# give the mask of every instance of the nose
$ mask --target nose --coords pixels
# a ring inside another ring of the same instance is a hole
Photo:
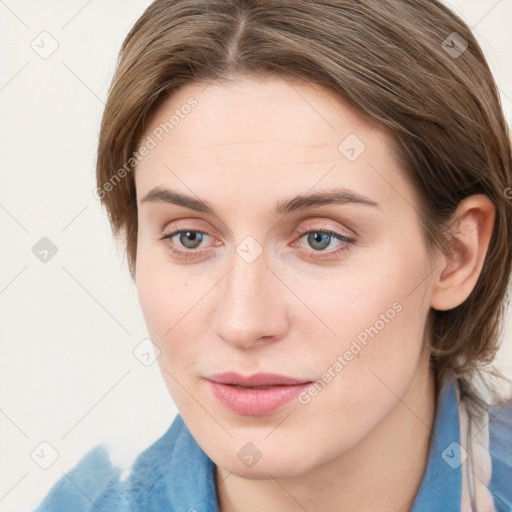
[[[218,305],[213,321],[213,330],[220,339],[238,349],[246,350],[262,343],[276,341],[284,336],[289,326],[290,317],[289,312],[290,292],[283,283],[268,266],[267,260],[262,253],[255,261],[248,262],[235,253],[232,262],[232,267],[223,281],[217,286],[215,299]]]

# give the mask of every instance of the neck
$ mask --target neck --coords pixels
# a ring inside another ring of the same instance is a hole
[[[382,512],[409,512],[422,480],[427,463],[437,403],[436,385],[430,368],[428,353],[423,358],[413,379],[405,394],[387,417],[362,441],[341,456],[320,467],[316,467],[305,473],[290,478],[272,479],[246,479],[216,467],[216,480],[219,508],[220,512],[257,512],[268,509],[277,512],[314,511],[336,510],[342,512],[366,512],[378,510]]]

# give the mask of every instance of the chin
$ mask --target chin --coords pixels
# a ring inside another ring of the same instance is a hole
[[[281,449],[269,448],[262,448],[260,453],[262,457],[254,461],[249,460],[244,461],[244,454],[250,454],[253,448],[248,448],[238,456],[241,451],[237,444],[235,451],[236,455],[233,457],[233,452],[225,453],[213,460],[217,466],[242,478],[253,479],[286,478],[295,477],[313,469],[314,465],[314,461],[304,458],[304,451],[303,447],[295,447],[291,445],[281,445]]]

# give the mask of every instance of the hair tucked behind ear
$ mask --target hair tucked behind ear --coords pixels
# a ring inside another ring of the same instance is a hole
[[[502,110],[498,90],[479,46],[467,24],[436,0],[158,0],[151,4],[132,28],[122,46],[101,125],[97,164],[97,186],[116,236],[124,235],[130,272],[134,278],[137,241],[137,212],[133,171],[136,161],[133,156],[150,117],[166,97],[190,82],[221,80],[252,74],[280,76],[288,80],[300,80],[323,85],[392,133],[395,154],[417,195],[425,242],[430,254],[446,250],[448,230],[458,203],[470,194],[487,194],[496,208],[494,228],[486,260],[474,290],[464,303],[449,311],[429,311],[424,340],[432,349],[432,363],[438,383],[448,369],[469,378],[493,361],[500,342],[505,311],[505,298],[510,279],[512,226],[511,210],[512,162],[510,135]],[[123,179],[117,179],[123,167]]]

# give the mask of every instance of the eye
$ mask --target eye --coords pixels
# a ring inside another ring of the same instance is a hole
[[[337,255],[344,251],[349,250],[356,242],[354,238],[342,234],[331,230],[325,230],[315,229],[317,230],[299,231],[295,232],[299,237],[298,241],[305,239],[307,243],[314,250],[305,250],[304,252],[313,257],[320,258],[328,257],[329,258]],[[324,250],[332,244],[333,240],[338,242],[338,243],[333,250]],[[299,242],[295,242],[292,246],[296,246]]]
[[[188,230],[182,230],[184,231],[179,231],[165,237],[163,238],[171,238],[177,235],[179,235],[178,241],[182,243],[185,248],[190,249],[196,249],[200,244],[203,240],[206,233],[200,231]]]
[[[294,235],[299,239],[289,245],[293,247],[299,246],[302,253],[306,253],[308,257],[312,257],[318,259],[334,257],[342,252],[350,249],[356,243],[355,239],[332,230],[315,229],[303,230],[295,230]],[[205,251],[200,248],[202,242],[209,238],[213,238],[204,231],[189,229],[181,229],[161,236],[160,240],[166,243],[166,245],[171,254],[180,259],[188,259],[195,258]],[[312,249],[308,250],[303,248],[303,244],[298,242],[304,238],[307,243]],[[326,250],[334,241],[339,243],[335,246],[333,250]],[[219,241],[216,245],[220,245]]]
[[[196,250],[205,239],[205,237],[209,236],[206,232],[197,230],[187,229],[182,230],[178,230],[168,234],[163,235],[160,240],[165,242],[170,252],[175,256],[179,258],[186,259],[196,257],[198,252]],[[180,245],[184,250],[179,249]],[[172,240],[177,237],[176,241]]]

